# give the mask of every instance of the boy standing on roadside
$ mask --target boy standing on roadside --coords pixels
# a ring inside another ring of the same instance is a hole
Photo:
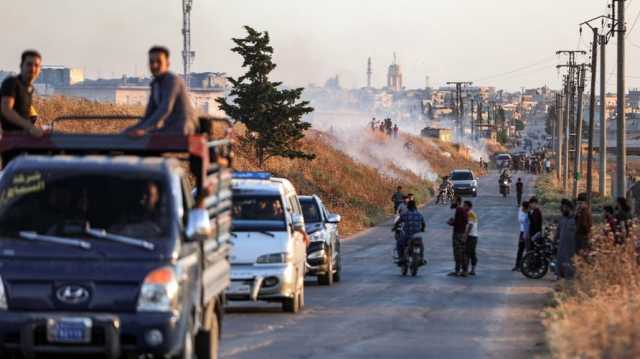
[[[474,276],[476,275],[475,270],[476,266],[478,262],[476,250],[478,239],[478,219],[477,215],[473,209],[473,205],[471,201],[464,201],[464,208],[467,212],[468,220],[466,240],[466,254],[465,273],[468,269],[469,263],[471,264],[471,269],[467,274]]]

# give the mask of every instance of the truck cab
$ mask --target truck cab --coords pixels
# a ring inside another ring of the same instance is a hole
[[[231,222],[230,161],[230,142],[212,142],[202,135],[187,136],[155,135],[141,139],[130,139],[123,136],[54,134],[39,140],[20,135],[5,135],[0,142],[0,151],[6,164],[0,182],[0,355],[6,357],[17,354],[30,359],[42,354],[119,357],[145,355],[184,358],[216,358],[224,303],[224,289],[229,285],[229,233]],[[180,158],[161,156],[167,152],[186,154]],[[191,193],[194,186],[199,196],[196,200]]]

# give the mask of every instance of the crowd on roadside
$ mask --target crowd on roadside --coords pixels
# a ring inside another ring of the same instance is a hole
[[[513,157],[513,169],[516,171],[524,171],[536,175],[545,173],[549,173],[553,170],[552,166],[552,162],[548,155],[545,151],[541,150],[536,152],[528,153],[524,153]]]
[[[572,279],[575,273],[573,262],[576,256],[588,257],[590,252],[593,222],[592,210],[587,201],[586,194],[582,193],[575,201],[566,198],[561,200],[560,205],[561,215],[557,223],[553,240],[557,248],[555,268],[557,278]],[[536,241],[545,240],[543,230],[543,216],[536,197],[532,197],[529,201],[522,202],[518,216],[520,228],[516,261],[513,271],[521,271],[523,256],[532,249]],[[605,234],[614,240],[615,244],[624,244],[629,236],[633,216],[631,208],[624,196],[616,199],[615,205],[604,205]]]

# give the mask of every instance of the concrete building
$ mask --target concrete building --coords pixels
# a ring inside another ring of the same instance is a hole
[[[150,89],[149,85],[150,79],[132,78],[123,77],[122,79],[110,79],[92,80],[70,86],[55,88],[55,95],[83,98],[92,101],[130,106],[145,106],[150,95]],[[225,95],[225,88],[217,86],[219,77],[206,75],[196,76],[192,77],[192,81],[201,81],[209,87],[205,88],[190,88],[190,95],[193,105],[200,114],[224,116],[215,100]]]
[[[82,69],[74,68],[69,68],[61,66],[47,66],[42,68],[41,73],[35,83],[38,84],[42,84],[56,88],[59,87],[68,87],[85,81],[84,72]]]
[[[394,60],[393,64],[389,66],[388,70],[387,81],[387,87],[394,91],[401,91],[403,87],[403,77],[400,65],[397,62],[397,58],[394,52]]]
[[[450,129],[441,128],[427,127],[422,130],[421,133],[422,136],[425,137],[437,139],[443,142],[453,142],[453,131]]]

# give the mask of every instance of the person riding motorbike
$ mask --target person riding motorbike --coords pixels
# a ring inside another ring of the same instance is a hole
[[[499,190],[502,195],[503,191],[507,193],[509,192],[509,187],[511,183],[512,182],[510,173],[509,173],[508,169],[504,169],[501,174],[499,178]]]
[[[399,230],[400,226],[402,226],[402,233],[399,234],[396,239],[396,248],[399,259],[399,264],[403,263],[405,259],[404,257],[406,245],[412,240],[417,242],[420,249],[420,257],[423,264],[427,264],[424,260],[424,248],[422,238],[415,235],[419,233],[425,232],[426,224],[423,216],[419,212],[415,201],[408,201],[408,211],[400,216],[395,223],[393,229],[394,232]]]
[[[448,176],[443,176],[442,182],[440,185],[438,195],[436,200],[436,204],[440,203],[440,202],[444,201],[449,193],[453,193],[453,185],[451,181]]]

